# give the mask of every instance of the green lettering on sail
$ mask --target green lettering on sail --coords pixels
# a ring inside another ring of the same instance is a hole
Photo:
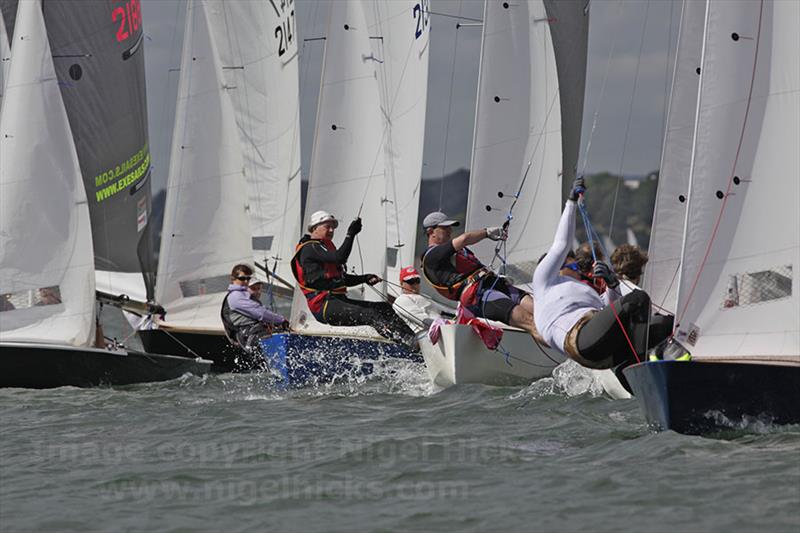
[[[144,176],[145,176],[150,166],[150,156],[147,145],[142,148],[125,161],[115,167],[95,176],[95,183],[96,187],[104,187],[96,191],[96,202],[101,202],[124,190],[135,183]]]

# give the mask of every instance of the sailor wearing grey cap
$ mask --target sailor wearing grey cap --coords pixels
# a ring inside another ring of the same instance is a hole
[[[459,302],[476,316],[498,321],[521,328],[534,335],[535,329],[533,322],[533,299],[529,294],[514,287],[503,278],[497,276],[483,264],[468,247],[485,239],[500,241],[507,239],[507,230],[502,227],[492,227],[466,232],[452,239],[452,227],[461,225],[457,221],[438,211],[428,214],[423,221],[423,227],[428,238],[428,248],[422,255],[422,273],[426,280],[444,297]]]

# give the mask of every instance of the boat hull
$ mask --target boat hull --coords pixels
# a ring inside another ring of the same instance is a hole
[[[541,349],[526,332],[506,329],[503,333],[502,348],[509,353],[509,358],[500,351],[489,350],[467,325],[447,324],[440,328],[441,337],[435,346],[427,337],[419,341],[430,378],[436,386],[444,388],[463,383],[476,383],[501,386],[526,385],[538,379],[551,375],[553,369],[565,360],[565,356],[551,349]]]
[[[373,363],[378,360],[393,359],[401,359],[422,363],[422,358],[404,347],[387,341],[339,336],[287,333],[279,333],[262,340],[262,350],[269,369],[284,387],[301,387],[334,382],[371,374],[373,370]]]
[[[139,330],[137,333],[145,350],[149,353],[156,353],[167,354],[189,358],[200,357],[212,361],[211,373],[220,373],[252,370],[251,365],[244,365],[241,359],[241,352],[231,344],[223,332],[209,332],[187,331],[176,329],[163,330],[159,329],[152,329],[148,330]]]
[[[703,434],[736,427],[749,419],[762,420],[776,425],[800,423],[800,365],[695,361],[688,362],[670,361],[655,361],[633,365],[623,370],[649,425],[660,430],[671,430],[686,434]]]
[[[93,348],[80,348],[40,344],[0,343],[0,387],[34,388],[39,389],[67,386],[86,387],[120,385],[171,380],[188,373],[203,375],[209,371],[212,362],[206,360],[144,353],[124,350],[113,351]]]

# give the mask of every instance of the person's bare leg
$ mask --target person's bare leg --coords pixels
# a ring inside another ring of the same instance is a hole
[[[525,295],[520,302],[520,306],[533,316],[534,310],[534,304],[533,299],[531,295]]]
[[[534,339],[537,343],[543,346],[548,346],[544,339],[539,333],[535,326],[532,313],[533,299],[528,295],[522,300],[520,305],[515,306],[512,310],[509,322],[513,326],[520,328],[528,332]]]

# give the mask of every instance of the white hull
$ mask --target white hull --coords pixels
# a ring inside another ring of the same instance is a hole
[[[464,325],[449,324],[441,327],[441,337],[436,345],[432,344],[427,336],[420,341],[421,350],[431,379],[436,386],[444,388],[463,383],[477,383],[491,385],[526,385],[538,379],[550,376],[554,368],[565,361],[565,356],[551,349],[542,350],[527,333],[519,330],[505,329],[501,347],[510,354],[507,359],[503,352],[489,350],[469,327]]]

